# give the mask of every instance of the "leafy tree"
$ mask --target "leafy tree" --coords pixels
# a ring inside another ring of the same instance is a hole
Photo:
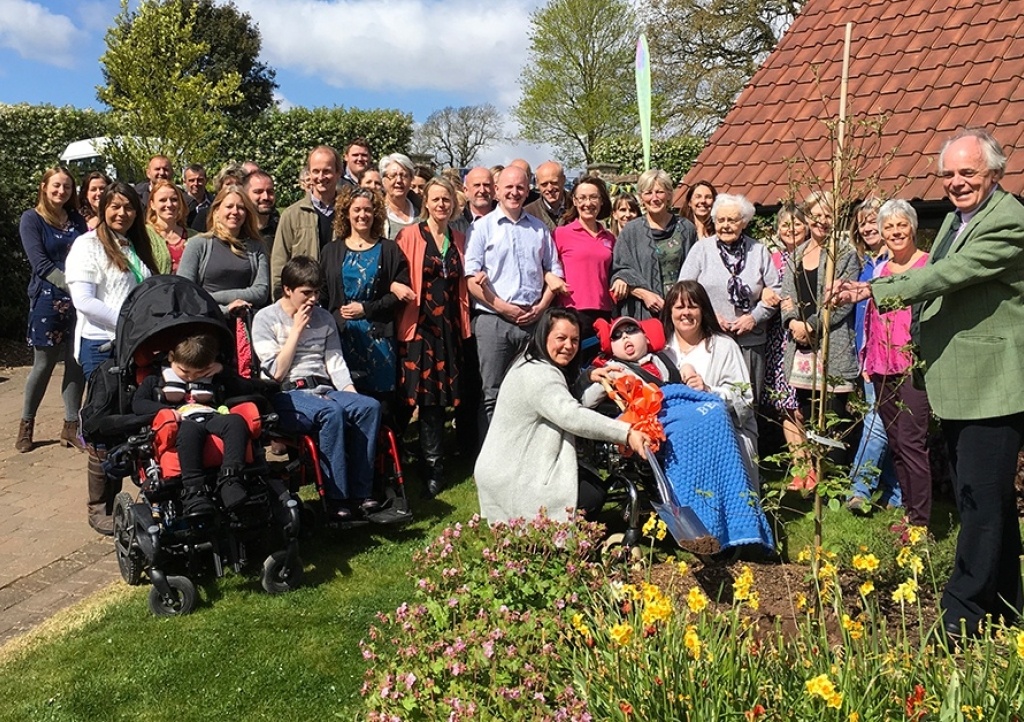
[[[107,151],[117,163],[144,167],[150,156],[158,153],[168,156],[177,167],[189,162],[206,162],[215,156],[228,124],[228,110],[237,106],[241,99],[241,77],[237,71],[224,72],[216,81],[200,70],[201,62],[210,52],[209,43],[195,39],[198,5],[180,0],[142,0],[136,12],[130,11],[128,0],[122,0],[122,9],[106,36],[107,49],[101,58],[107,84],[97,89],[97,97],[111,108],[111,125],[116,135]]]
[[[783,33],[804,4],[804,0],[650,0],[643,18],[652,57],[652,82],[655,94],[664,104],[663,111],[673,124],[664,130],[694,135],[709,135],[732,106],[739,93],[777,43]]]
[[[521,77],[522,99],[514,112],[520,124],[522,137],[529,141],[550,143],[558,148],[567,162],[593,162],[593,145],[603,138],[634,132],[638,124],[634,67],[637,20],[629,0],[551,0],[549,4],[531,14],[530,55]]]
[[[258,59],[262,44],[260,32],[248,13],[241,12],[232,2],[216,3],[212,0],[195,0],[196,14],[192,38],[209,46],[209,52],[198,60],[195,70],[203,74],[211,81],[216,82],[233,72],[237,72],[241,79],[239,90],[241,97],[237,103],[224,109],[233,120],[244,123],[252,121],[275,104],[273,94],[277,87],[275,70]]]
[[[417,145],[424,153],[432,154],[441,165],[458,168],[470,166],[478,152],[489,144],[501,138],[502,119],[496,108],[491,103],[457,108],[449,106],[430,114],[417,133]]]

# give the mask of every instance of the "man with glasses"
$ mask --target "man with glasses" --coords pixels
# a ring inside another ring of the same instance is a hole
[[[944,627],[949,639],[984,634],[987,621],[1019,624],[1024,606],[1020,559],[1022,547],[1014,486],[1018,455],[1024,440],[1024,271],[1024,206],[1011,194],[998,187],[1008,161],[999,143],[984,129],[963,129],[946,142],[938,158],[945,194],[956,209],[945,218],[926,266],[866,282],[846,281],[835,284],[833,297],[837,303],[852,303],[872,297],[880,308],[914,304],[919,330],[915,337],[924,369],[924,381],[933,412],[940,419],[950,461],[961,526],[953,569],[941,600]]]
[[[308,156],[306,168],[309,174],[309,194],[287,208],[281,214],[271,254],[271,269],[274,297],[279,299],[281,290],[280,277],[281,271],[291,258],[300,255],[319,260],[321,249],[333,239],[334,206],[337,194],[337,181],[341,168],[341,158],[334,148],[324,145],[313,149]]]

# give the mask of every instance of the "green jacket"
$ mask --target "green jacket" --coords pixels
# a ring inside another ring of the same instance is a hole
[[[925,382],[930,403],[938,418],[968,420],[1002,417],[1024,411],[1024,207],[1010,194],[998,188],[972,219],[943,259],[937,261],[933,255],[924,267],[872,282],[872,294],[879,307],[924,302],[920,315],[919,352],[925,366]],[[936,237],[943,240],[955,217],[949,214]]]
[[[292,257],[303,255],[319,260],[320,252],[318,214],[312,203],[308,192],[303,198],[289,206],[281,213],[272,249],[270,263],[272,294],[272,300],[281,296],[281,273],[285,265]]]

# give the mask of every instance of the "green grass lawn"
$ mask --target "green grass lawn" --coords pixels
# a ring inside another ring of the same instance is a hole
[[[304,718],[357,719],[362,706],[359,691],[365,666],[358,647],[377,611],[389,611],[412,596],[411,556],[449,524],[467,520],[478,508],[472,481],[463,481],[432,502],[420,502],[414,474],[410,489],[416,515],[416,523],[390,534],[371,529],[319,534],[302,543],[307,576],[301,590],[273,597],[261,592],[257,577],[230,574],[201,590],[202,604],[191,617],[160,619],[150,616],[146,602],[147,586],[131,589],[122,585],[85,620],[62,632],[58,623],[17,651],[0,653],[0,721],[53,720],[296,720]],[[873,549],[893,548],[888,526],[898,519],[897,512],[882,512],[868,519],[855,517],[844,509],[826,514],[826,547],[863,544]],[[793,556],[812,539],[812,524],[805,514],[811,503],[801,501],[785,513],[784,549]],[[951,555],[953,539],[947,524],[952,509],[947,505],[936,505],[936,544]],[[456,467],[451,471],[465,477],[469,469]]]

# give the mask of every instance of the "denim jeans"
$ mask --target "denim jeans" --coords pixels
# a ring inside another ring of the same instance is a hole
[[[381,406],[377,400],[354,392],[334,391],[322,395],[303,390],[294,390],[273,396],[273,402],[284,430],[315,434],[320,456],[321,469],[326,482],[325,489],[327,498],[334,500],[360,500],[373,496],[374,466],[377,438],[381,422]]]
[[[93,371],[104,361],[113,357],[112,341],[94,339],[82,338],[79,350],[78,359],[83,371],[84,378],[88,381]],[[106,351],[99,351],[101,347],[111,343],[111,348]]]
[[[877,503],[897,507],[902,506],[902,494],[895,471],[884,424],[877,410],[876,394],[873,384],[867,382],[864,386],[865,399],[871,408],[863,420],[863,431],[850,475],[852,483],[851,492],[852,497],[871,499],[876,482],[882,493]]]

